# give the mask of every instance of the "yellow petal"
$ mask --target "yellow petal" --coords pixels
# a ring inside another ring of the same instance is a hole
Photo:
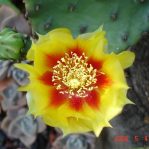
[[[91,57],[95,59],[101,59],[99,60],[103,59],[104,55],[105,50],[106,52],[107,43],[107,39],[105,37],[105,31],[102,30],[102,27],[99,28],[99,29],[92,33],[89,33],[83,34],[79,36],[78,35],[77,42],[78,40],[78,45],[83,49],[87,56]]]
[[[104,61],[103,65],[102,70],[112,81],[112,83],[111,83],[113,86],[121,88],[122,87],[127,89],[128,87],[126,83],[126,78],[125,80],[124,72],[120,63],[115,54],[112,53],[112,54],[107,55],[106,59]]]
[[[27,57],[28,60],[34,61],[34,54],[36,46],[32,40],[32,45],[28,52],[26,57]]]
[[[22,70],[27,72],[31,75],[38,75],[38,73],[34,68],[34,67],[28,64],[22,63],[18,63],[14,64],[14,66]]]
[[[27,96],[28,98],[28,104],[30,113],[31,113],[37,116],[42,115],[49,106],[50,101],[49,97],[50,98],[49,94],[50,90],[50,86],[49,88],[37,81],[36,82],[34,81],[33,83],[32,81],[28,91],[29,95]]]
[[[30,85],[25,85],[27,86],[22,86],[18,88],[18,91],[28,91],[30,89]]]
[[[58,54],[63,53],[67,50],[73,46],[74,46],[75,43],[71,33],[70,30],[69,30],[65,28],[58,28],[60,29],[56,29],[49,32],[48,34],[44,35],[40,35],[39,38],[38,42],[35,44],[37,44],[36,48],[39,50],[41,50],[45,52],[51,54],[55,54],[55,56],[58,52]]]
[[[75,47],[76,43],[73,38],[70,31],[68,29],[64,28],[60,28],[49,32],[48,34],[44,35],[40,35],[38,41],[33,43],[33,44],[27,55],[27,58],[31,60],[34,60],[34,66],[41,74],[49,69],[53,69],[51,68],[50,68],[46,65],[47,61],[47,55],[51,56],[64,55],[70,48]]]
[[[97,136],[95,137],[99,137],[99,135],[101,132],[103,128],[104,127],[98,127],[100,126],[96,127],[94,130],[94,134]]]
[[[60,128],[61,129],[65,129],[65,130],[69,127],[68,124],[67,118],[62,114],[64,113],[60,113],[56,111],[58,110],[52,107],[48,108],[50,109],[47,108],[42,115],[41,114],[43,120],[46,124],[51,126]]]
[[[68,133],[71,132],[75,133],[73,132],[77,133],[75,132],[81,132],[79,133],[83,132],[90,131],[93,129],[92,126],[92,122],[88,120],[77,118],[73,117],[69,117],[67,118],[69,127],[68,126],[67,130],[64,130],[66,134],[68,131]]]
[[[133,52],[127,51],[123,51],[125,52],[121,52],[121,53],[117,55],[117,57],[120,62],[123,69],[130,67],[133,63],[135,58],[135,54]]]

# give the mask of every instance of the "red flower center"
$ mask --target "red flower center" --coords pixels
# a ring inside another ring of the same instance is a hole
[[[80,56],[79,56],[75,53],[71,52],[71,54],[67,54],[67,52],[64,57],[61,58],[53,68],[53,72],[52,81],[56,87],[57,90],[62,94],[68,94],[69,99],[70,98],[73,96],[80,97],[84,97],[88,96],[88,92],[93,90],[93,89],[97,88],[96,84],[97,80],[96,76],[97,70],[93,68],[93,66],[92,65],[87,63],[88,59],[88,57],[86,57],[84,53]]]

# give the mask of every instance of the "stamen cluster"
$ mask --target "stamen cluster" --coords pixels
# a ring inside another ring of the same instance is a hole
[[[92,65],[87,63],[88,59],[88,57],[86,57],[84,53],[80,56],[79,56],[75,53],[71,52],[71,54],[67,54],[66,52],[65,56],[58,61],[57,62],[57,66],[56,64],[53,68],[53,72],[52,81],[56,87],[57,91],[58,89],[60,93],[64,94],[68,94],[71,99],[72,96],[85,97],[88,95],[86,94],[88,91],[92,91],[95,87],[96,89],[96,85],[95,85],[97,81],[96,76],[97,70],[93,68],[93,66]]]

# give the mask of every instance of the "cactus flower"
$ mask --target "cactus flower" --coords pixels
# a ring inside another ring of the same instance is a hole
[[[33,61],[33,65],[23,64],[16,64],[17,67],[28,72],[30,83],[19,90],[27,91],[27,100],[29,108],[29,112],[35,116],[40,116],[47,125],[60,128],[65,134],[92,131],[98,136],[104,126],[110,126],[109,121],[121,111],[124,105],[130,102],[126,97],[128,86],[124,74],[124,69],[132,65],[134,58],[134,53],[127,51],[117,54],[112,53],[108,54],[106,51],[107,47],[107,40],[105,37],[105,30],[104,32],[101,27],[94,32],[80,35],[78,37],[74,38],[69,30],[65,28],[54,29],[45,35],[39,35],[39,39],[35,42],[34,41],[27,55],[27,59]]]

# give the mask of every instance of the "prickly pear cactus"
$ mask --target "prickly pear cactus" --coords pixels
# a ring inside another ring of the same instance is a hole
[[[5,59],[3,60],[9,59],[16,60],[20,58],[21,49],[24,47],[24,44],[22,35],[20,33],[16,33],[16,32],[10,29],[7,28],[3,29],[0,33],[0,59]]]
[[[149,27],[149,1],[147,0],[89,0],[78,0],[74,1],[70,0],[41,0],[24,0],[27,11],[27,14],[30,20],[33,27],[33,30],[41,34],[43,34],[54,28],[61,27],[67,27],[73,30],[75,36],[80,33],[92,31],[96,29],[102,24],[107,32],[107,37],[109,41],[109,47],[110,51],[119,52],[127,48],[135,43],[140,37],[142,33],[146,31]]]

